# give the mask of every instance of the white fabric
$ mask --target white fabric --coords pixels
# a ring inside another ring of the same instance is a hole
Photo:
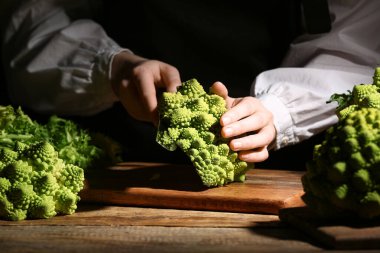
[[[57,0],[34,0],[25,2],[13,16],[4,36],[3,47],[4,64],[7,71],[10,84],[8,88],[10,97],[13,102],[43,113],[57,113],[63,115],[91,115],[111,107],[117,99],[113,93],[109,81],[110,63],[114,55],[123,50],[119,45],[109,38],[101,26],[89,19],[76,19],[72,17],[76,15],[84,17],[92,13],[87,13],[91,8],[94,1],[76,0],[63,1]]]
[[[380,1],[374,0],[350,0],[344,1],[330,0],[329,5],[332,21],[332,29],[329,33],[317,35],[308,35],[300,37],[292,44],[282,67],[264,72],[258,76],[252,86],[251,95],[258,97],[274,115],[277,137],[272,147],[276,149],[302,141],[320,132],[338,121],[335,113],[336,103],[326,103],[333,93],[345,93],[358,83],[371,83],[375,67],[380,65]]]
[[[31,0],[26,2],[13,16],[11,22],[6,31],[2,49],[5,63],[10,62],[6,67],[9,78],[11,99],[16,103],[27,106],[39,112],[78,115],[90,115],[109,108],[116,100],[109,83],[110,64],[114,55],[123,49],[109,37],[99,25],[90,19],[75,20],[68,10],[91,9],[87,5],[96,1],[74,0],[69,1],[51,0]],[[336,104],[325,104],[332,93],[342,93],[352,89],[354,84],[363,83],[371,83],[374,69],[380,62],[380,0],[329,0],[329,7],[333,21],[331,33],[300,37],[292,44],[282,67],[264,72],[257,77],[252,86],[251,95],[257,96],[274,115],[277,137],[272,147],[276,149],[302,141],[323,130],[337,121],[334,111]]]

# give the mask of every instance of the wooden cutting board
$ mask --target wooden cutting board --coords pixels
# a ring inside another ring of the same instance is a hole
[[[124,163],[87,176],[85,189],[80,192],[82,202],[92,202],[121,205],[142,206],[196,210],[205,210],[239,212],[260,213],[277,214],[281,208],[300,206],[304,205],[299,197],[303,194],[303,190],[300,179],[303,173],[298,171],[253,169],[249,171],[245,182],[235,182],[222,187],[212,188],[207,188],[203,186],[194,168],[190,165],[182,165],[147,163]]]
[[[355,220],[348,220],[332,221],[320,219],[315,216],[311,210],[306,207],[296,207],[292,208],[280,209],[279,216],[280,220],[289,224],[300,230],[307,235],[308,235],[324,246],[328,248],[343,250],[353,250],[376,249],[380,249],[380,219],[371,221]]]

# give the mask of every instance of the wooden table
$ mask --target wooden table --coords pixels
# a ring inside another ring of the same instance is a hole
[[[302,172],[266,170],[255,169],[247,173],[247,180],[243,183],[233,183],[221,188],[206,189],[200,185],[199,179],[192,167],[164,164],[126,163],[109,169],[86,179],[86,187],[81,193],[82,199],[75,214],[68,216],[58,216],[44,220],[27,220],[18,222],[0,221],[0,252],[50,252],[91,252],[155,252],[222,252],[305,252],[324,251],[325,247],[302,231],[278,219],[280,211],[299,204],[299,197],[303,191],[300,179]],[[286,215],[292,218],[299,216]]]
[[[277,215],[183,210],[101,205],[89,204],[81,204],[75,214],[68,216],[59,216],[46,220],[41,220],[14,222],[0,221],[0,252],[82,252],[177,252],[262,252],[306,252],[321,251],[320,247],[296,230],[291,228],[280,222]]]

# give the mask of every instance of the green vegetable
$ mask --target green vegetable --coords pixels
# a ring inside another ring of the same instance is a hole
[[[75,212],[79,198],[78,193],[83,188],[84,182],[84,173],[83,169],[72,164],[66,164],[63,160],[58,157],[58,153],[50,143],[46,142],[39,142],[29,145],[23,143],[15,142],[15,147],[12,149],[4,147],[0,149],[0,218],[15,221],[27,219],[34,219],[49,218],[59,214],[71,214]]]
[[[352,91],[349,91],[345,94],[333,94],[327,102],[329,103],[335,101],[339,104],[336,109],[337,116],[341,119],[353,111],[362,108],[376,108],[380,109],[380,67],[376,67],[373,79],[373,84],[363,84],[355,85]]]
[[[69,163],[76,165],[86,170],[91,167],[97,165],[100,161],[102,164],[112,164],[121,160],[122,147],[116,142],[101,134],[95,134],[91,133],[87,130],[80,127],[74,122],[70,120],[58,117],[54,115],[49,118],[47,124],[42,124],[32,119],[19,107],[16,109],[10,105],[6,106],[0,106],[0,147],[14,148],[14,143],[18,141],[29,145],[44,140],[52,144],[59,154],[59,157]],[[111,148],[113,153],[108,152]]]
[[[304,190],[303,201],[322,217],[358,217],[369,219],[380,216],[380,105],[379,85],[374,77],[374,83],[366,85],[356,85],[353,89],[351,94],[346,101],[351,101],[344,107],[337,108],[337,113],[339,117],[339,122],[327,130],[324,141],[314,147],[313,159],[307,163],[307,170],[302,179]],[[380,67],[375,70],[375,77],[379,75]]]
[[[160,122],[156,140],[161,145],[167,149],[172,151],[179,147],[189,157],[193,164],[204,185],[209,187],[222,186],[234,181],[244,181],[246,171],[254,166],[238,159],[237,153],[231,150],[228,145],[229,140],[222,137],[220,133],[221,125],[220,127],[219,120],[223,113],[227,110],[225,100],[221,97],[215,94],[207,94],[199,83],[194,78],[183,83],[178,89],[176,93],[172,93],[164,92],[159,102],[159,106]]]
[[[33,120],[19,108],[15,109],[10,106],[0,106],[0,218],[10,220],[21,220],[26,219],[49,218],[58,214],[71,214],[75,212],[79,198],[78,194],[83,187],[85,173],[89,172],[95,165],[106,166],[120,161],[122,148],[118,143],[100,133],[91,134],[72,121],[55,116],[51,116],[46,124],[41,124]]]

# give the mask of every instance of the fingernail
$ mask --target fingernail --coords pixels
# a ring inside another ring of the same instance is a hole
[[[232,129],[228,127],[224,129],[224,132],[227,137],[231,135],[232,135],[233,131],[233,129]]]
[[[235,149],[239,149],[241,147],[241,143],[236,141],[237,142],[233,142],[233,146]]]
[[[232,120],[228,117],[222,117],[222,121],[224,125],[226,125],[230,123],[231,121]]]

